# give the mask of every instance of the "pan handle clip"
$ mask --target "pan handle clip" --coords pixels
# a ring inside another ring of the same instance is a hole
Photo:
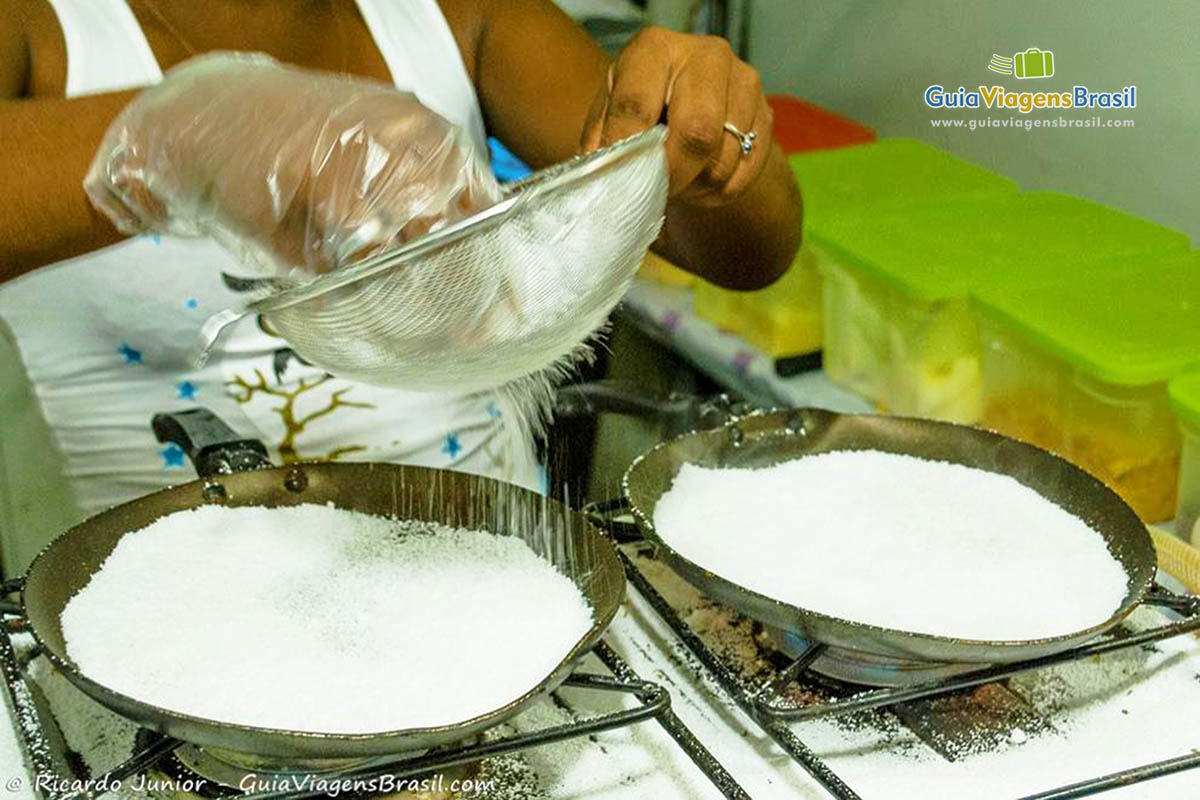
[[[152,418],[152,427],[158,441],[162,443],[170,442],[179,445],[191,461],[200,477],[204,478],[273,466],[264,445],[258,440],[241,437],[211,411],[199,407],[183,411],[157,414]]]

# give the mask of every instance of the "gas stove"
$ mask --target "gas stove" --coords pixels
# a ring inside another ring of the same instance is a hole
[[[866,688],[830,678],[810,668],[821,648],[795,658],[780,648],[775,632],[708,599],[650,556],[648,547],[635,544],[622,547],[630,582],[651,609],[647,618],[683,643],[670,652],[702,685],[727,699],[748,731],[766,745],[762,752],[777,775],[788,775],[798,786],[782,787],[744,781],[752,796],[888,800],[937,797],[1059,799],[1090,796],[1187,800],[1200,796],[1200,714],[1200,644],[1191,634],[1200,629],[1200,600],[1170,591],[1181,587],[1164,574],[1149,599],[1116,633],[1075,650],[1029,664],[894,688]],[[736,779],[744,777],[734,761],[725,762]]]
[[[746,797],[719,764],[670,710],[671,696],[663,687],[640,678],[612,648],[602,641],[560,688],[512,720],[461,746],[352,763],[290,764],[252,762],[232,754],[209,752],[153,733],[95,703],[57,672],[26,634],[0,638],[0,656],[10,688],[9,721],[13,734],[0,736],[9,790],[19,797],[63,798],[92,796],[178,798],[253,795],[259,798],[292,798],[344,794],[351,796],[392,795],[405,798],[489,798],[493,800],[546,800],[583,796],[633,800],[649,796],[669,798]],[[22,746],[36,769],[20,769]]]
[[[1191,635],[1151,635],[1194,618],[1182,601],[1141,608],[1115,637],[1135,643],[1096,656],[1086,653],[1037,669],[929,697],[912,698],[848,684],[813,672],[762,625],[708,600],[633,542],[621,547],[631,582],[627,601],[599,647],[582,662],[568,684],[488,735],[455,751],[414,756],[402,764],[359,764],[335,774],[234,762],[160,737],[100,707],[58,674],[24,634],[0,638],[0,657],[10,691],[10,725],[0,727],[0,756],[7,787],[16,797],[217,797],[252,791],[260,798],[296,798],[318,794],[393,794],[421,798],[489,798],[493,800],[771,798],[901,800],[932,797],[1027,798],[1100,797],[1187,800],[1200,796],[1200,770],[1171,772],[1200,763],[1200,645]],[[1118,789],[1095,779],[1140,765],[1165,776]],[[30,743],[40,784],[21,763],[21,742]],[[93,780],[124,763],[118,780],[99,786]]]

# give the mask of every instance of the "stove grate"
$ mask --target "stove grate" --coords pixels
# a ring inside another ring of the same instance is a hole
[[[1045,667],[1143,645],[1200,630],[1200,597],[1173,593],[1156,582],[1144,603],[1175,612],[1181,618],[1135,634],[1109,636],[1051,656],[986,668],[912,686],[862,690],[808,670],[825,649],[821,644],[812,645],[778,672],[774,678],[759,686],[752,685],[721,659],[680,616],[623,548],[618,549],[629,581],[741,709],[748,716],[837,800],[861,800],[860,795],[841,778],[786,725],[790,722],[888,707],[923,698],[937,697]],[[1200,751],[1171,759],[1138,766],[1032,795],[1020,800],[1063,800],[1093,796],[1101,792],[1200,767]],[[837,684],[841,689],[836,697],[796,705],[779,702],[784,689],[802,677],[819,685]],[[652,552],[652,546],[633,531],[633,526],[609,519],[609,527],[620,542]]]
[[[98,789],[121,782],[148,769],[157,769],[181,781],[190,777],[209,787],[209,796],[232,796],[262,800],[304,800],[324,794],[320,786],[350,787],[346,795],[356,796],[353,786],[377,785],[385,778],[395,782],[486,759],[653,720],[660,725],[721,794],[730,800],[750,800],[749,796],[725,768],[671,710],[671,696],[664,687],[641,678],[606,642],[600,641],[592,651],[611,675],[578,671],[568,677],[563,685],[594,691],[622,693],[636,699],[636,706],[534,731],[513,734],[489,741],[439,748],[415,757],[410,756],[389,762],[373,762],[369,767],[320,774],[320,779],[295,790],[244,793],[231,788],[226,792],[188,772],[173,753],[185,743],[144,729],[138,739],[141,748],[129,758],[99,777],[81,774],[46,705],[37,700],[14,649],[10,633],[21,627],[19,618],[8,617],[0,627],[0,672],[17,721],[18,734],[35,775],[51,778],[34,784],[43,800],[91,800],[104,792]],[[92,787],[57,793],[47,787],[65,785]]]

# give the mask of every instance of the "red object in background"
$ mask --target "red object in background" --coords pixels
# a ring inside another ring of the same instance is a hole
[[[873,130],[850,119],[811,103],[788,95],[769,95],[767,100],[774,114],[774,136],[785,154],[841,147],[873,141],[877,138]]]

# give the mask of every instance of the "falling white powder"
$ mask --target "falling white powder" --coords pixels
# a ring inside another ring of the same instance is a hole
[[[513,701],[545,679],[593,624],[591,610],[578,588],[518,538],[412,522],[398,522],[322,506],[307,505],[284,509],[207,507],[170,515],[122,539],[89,584],[68,602],[61,619],[68,654],[87,676],[124,694],[169,709],[223,722],[329,733],[366,733],[458,723]]]
[[[687,559],[735,583],[789,604],[838,617],[905,631],[979,640],[1024,640],[1070,634],[1107,620],[1127,594],[1127,578],[1100,535],[1085,523],[1010,477],[958,465],[874,451],[847,451],[808,456],[763,469],[714,469],[685,464],[656,506],[653,523],[663,540]]]

